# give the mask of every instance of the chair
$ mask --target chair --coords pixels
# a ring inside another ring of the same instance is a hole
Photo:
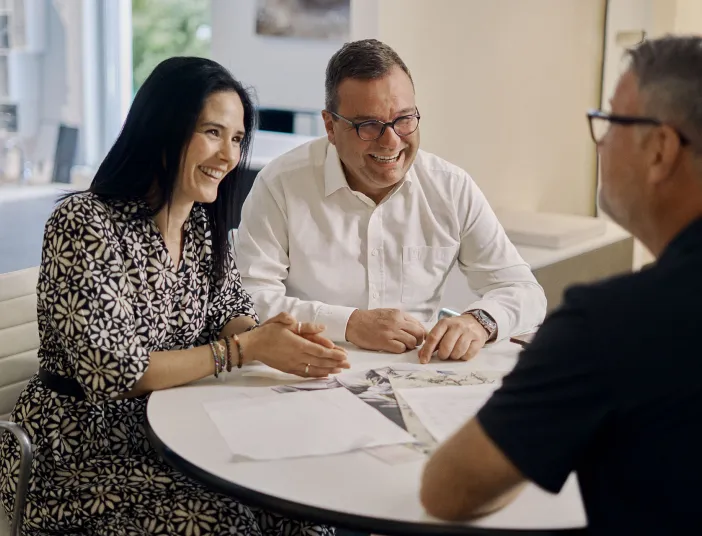
[[[14,423],[6,421],[0,421],[0,431],[8,431],[14,434],[18,441],[20,446],[20,461],[19,476],[14,506],[13,521],[8,534],[2,524],[3,522],[7,526],[7,519],[0,519],[0,536],[5,536],[6,532],[9,536],[21,536],[21,532],[23,521],[23,517],[31,468],[32,458],[32,446],[29,438],[25,431],[18,425]]]
[[[8,431],[16,436],[19,442],[21,456],[18,487],[15,501],[12,527],[10,527],[0,507],[0,536],[20,536],[21,527],[32,456],[30,440],[20,426],[7,420],[18,396],[38,367],[37,352],[39,344],[36,309],[36,288],[38,273],[38,267],[0,275],[0,433]]]

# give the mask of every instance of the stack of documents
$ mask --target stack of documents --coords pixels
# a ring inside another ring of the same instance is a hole
[[[285,394],[273,393],[269,396],[243,397],[206,404],[205,409],[232,451],[236,456],[256,460],[269,460],[298,457],[337,454],[365,448],[416,442],[411,435],[344,388],[304,391]]]
[[[437,442],[441,442],[452,435],[474,416],[500,385],[499,382],[471,385],[407,388],[399,389],[398,393],[427,430]]]

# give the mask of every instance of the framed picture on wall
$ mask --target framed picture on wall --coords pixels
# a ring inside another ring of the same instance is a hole
[[[260,35],[297,38],[304,39],[320,39],[324,40],[347,41],[349,37],[350,13],[350,0],[257,0],[256,33]]]

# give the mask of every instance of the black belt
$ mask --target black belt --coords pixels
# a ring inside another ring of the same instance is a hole
[[[80,384],[76,379],[57,375],[39,367],[38,373],[38,377],[44,386],[52,391],[62,395],[74,397],[77,401],[81,401],[85,399],[85,394]]]

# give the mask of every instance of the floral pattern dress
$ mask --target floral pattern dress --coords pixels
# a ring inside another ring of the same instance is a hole
[[[150,352],[185,348],[209,342],[230,319],[244,315],[255,317],[252,302],[241,286],[239,274],[233,267],[220,281],[214,277],[209,226],[204,208],[196,203],[184,227],[183,252],[178,268],[174,265],[146,204],[140,201],[104,201],[89,192],[70,197],[59,205],[47,222],[37,292],[41,366],[52,373],[77,379],[87,396],[82,402],[46,389],[35,375],[20,396],[11,418],[30,434],[35,452],[23,534],[158,535],[328,535],[332,529],[294,521],[241,504],[235,500],[209,490],[166,465],[149,445],[143,429],[147,396],[120,400],[115,398],[131,390],[148,367]],[[9,516],[15,496],[19,451],[13,437],[6,433],[0,449],[0,498]]]

